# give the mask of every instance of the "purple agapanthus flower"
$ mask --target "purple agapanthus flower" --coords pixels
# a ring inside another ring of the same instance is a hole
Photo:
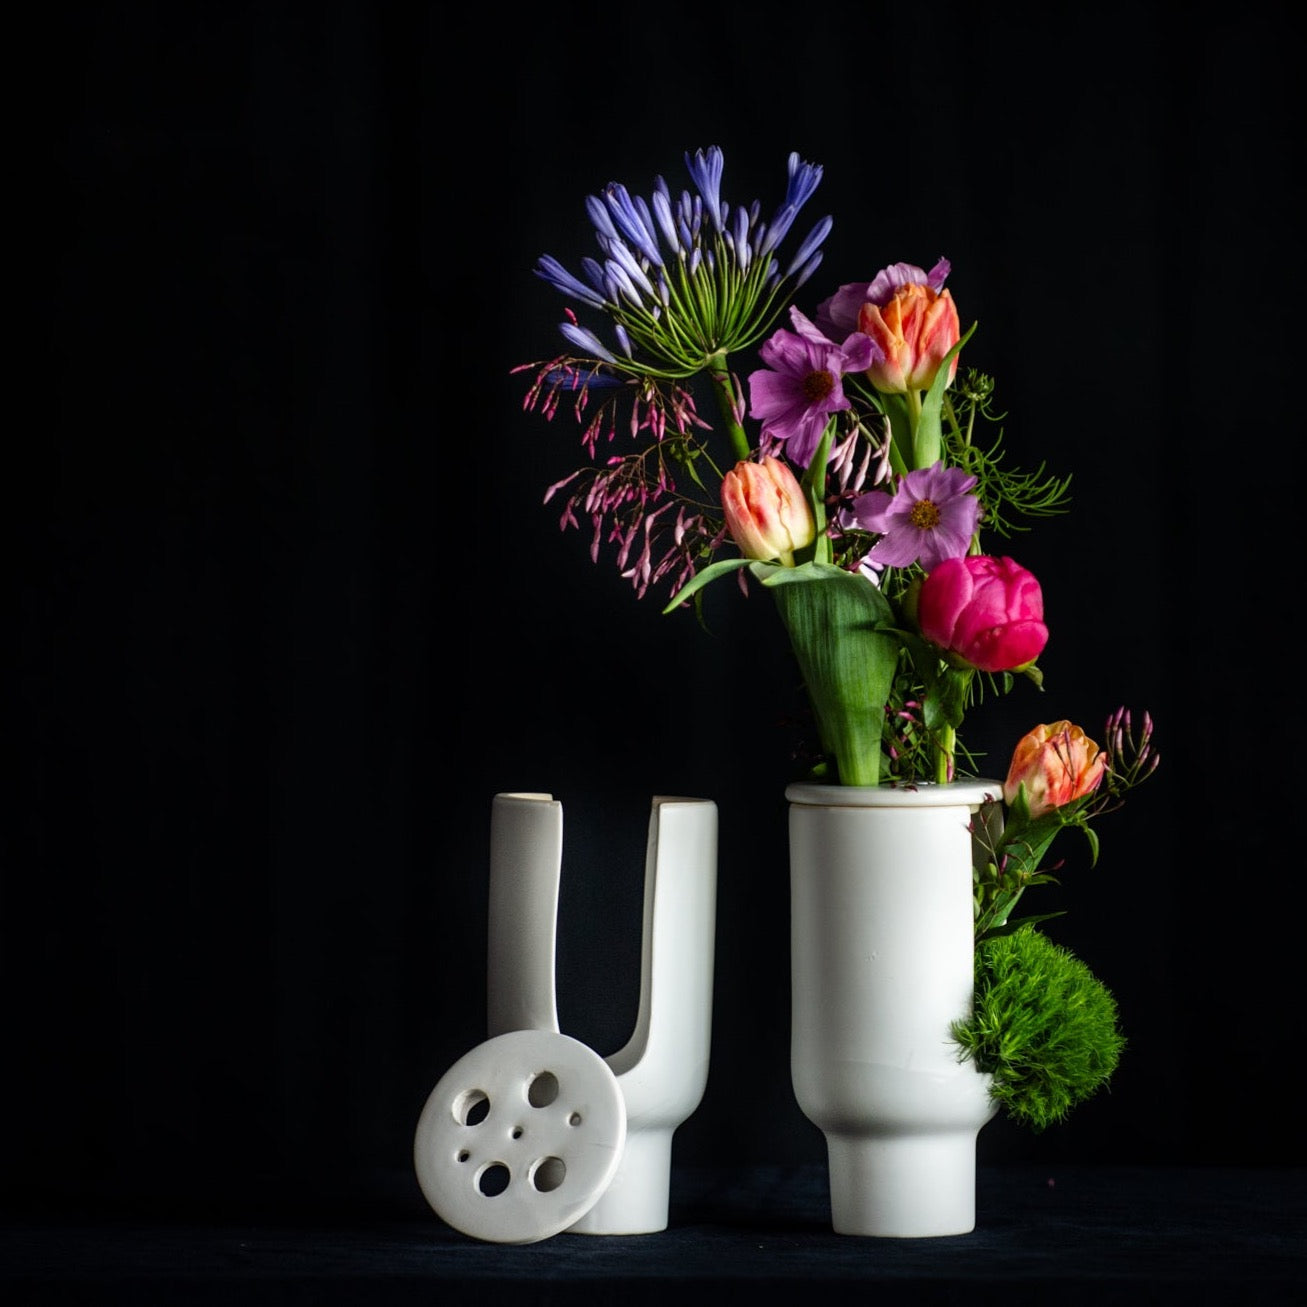
[[[844,516],[845,523],[882,535],[866,557],[876,564],[899,567],[918,561],[927,572],[946,559],[966,555],[979,520],[981,501],[971,492],[978,478],[957,468],[948,468],[940,461],[927,468],[912,470],[901,478],[895,495],[874,489],[856,498]]]
[[[882,307],[890,301],[899,287],[910,284],[922,284],[937,292],[943,288],[952,267],[948,259],[942,257],[928,272],[913,264],[897,263],[882,269],[870,283],[853,283],[842,285],[831,297],[819,304],[815,319],[818,330],[832,338],[839,337],[857,329],[861,305],[870,302]]]
[[[785,442],[785,454],[793,462],[806,468],[811,460],[831,414],[851,408],[840,381],[844,373],[865,371],[880,352],[870,337],[854,331],[840,347],[824,337],[804,315],[792,307],[790,317],[797,331],[778,330],[758,351],[767,368],[753,372],[749,377],[751,413],[761,423],[763,435]]]
[[[630,375],[683,379],[700,373],[708,356],[745,348],[769,330],[783,302],[808,281],[822,260],[822,244],[833,227],[830,215],[821,218],[801,240],[786,266],[779,261],[779,248],[820,183],[823,167],[789,154],[785,198],[768,220],[758,200],[748,205],[730,205],[720,194],[725,160],[720,146],[684,154],[694,188],[674,198],[665,178],[657,177],[649,200],[614,180],[584,202],[602,256],[582,258],[578,277],[553,256],[541,255],[534,272],[574,303],[603,316],[617,333],[617,347],[601,344],[595,331],[571,320],[562,329],[569,346]]]

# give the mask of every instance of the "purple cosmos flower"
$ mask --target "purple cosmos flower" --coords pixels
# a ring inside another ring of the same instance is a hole
[[[797,333],[779,329],[758,351],[767,368],[753,372],[749,378],[752,415],[761,422],[763,435],[786,442],[785,452],[792,462],[807,468],[831,414],[851,408],[840,381],[845,372],[861,372],[871,365],[878,352],[870,337],[854,331],[840,347],[823,337],[803,314],[792,308],[791,317]]]
[[[916,265],[897,263],[882,269],[870,283],[854,283],[842,285],[837,292],[818,306],[816,317],[817,328],[829,337],[836,337],[857,329],[861,305],[870,302],[882,307],[892,299],[898,287],[909,284],[922,284],[937,292],[941,291],[952,267],[947,258],[942,258],[927,272]]]
[[[945,467],[941,460],[928,468],[912,470],[902,477],[896,494],[874,490],[857,497],[846,514],[846,523],[883,536],[866,556],[875,563],[898,567],[917,562],[928,572],[946,559],[966,555],[979,519],[981,503],[971,492],[978,479],[958,468]]]

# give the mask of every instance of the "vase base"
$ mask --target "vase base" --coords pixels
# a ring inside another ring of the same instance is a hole
[[[827,1136],[832,1224],[835,1233],[856,1236],[907,1238],[938,1237],[971,1233],[975,1229],[976,1130],[928,1135],[864,1137]]]
[[[629,1235],[655,1233],[665,1230],[668,1224],[671,1158],[673,1129],[628,1129],[623,1154],[612,1180],[598,1202],[578,1221],[569,1227],[569,1233],[597,1235]]]

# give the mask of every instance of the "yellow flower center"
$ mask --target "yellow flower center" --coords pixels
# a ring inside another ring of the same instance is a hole
[[[924,530],[934,529],[940,523],[941,515],[937,505],[930,499],[920,499],[915,501],[910,512],[910,521],[914,527]]]

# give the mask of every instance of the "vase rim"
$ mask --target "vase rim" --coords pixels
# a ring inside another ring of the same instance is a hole
[[[945,783],[921,782],[910,785],[849,786],[796,782],[786,786],[785,797],[793,804],[808,806],[867,808],[891,807],[899,808],[968,806],[976,809],[988,799],[1002,800],[1003,782],[993,779],[975,778]]]

